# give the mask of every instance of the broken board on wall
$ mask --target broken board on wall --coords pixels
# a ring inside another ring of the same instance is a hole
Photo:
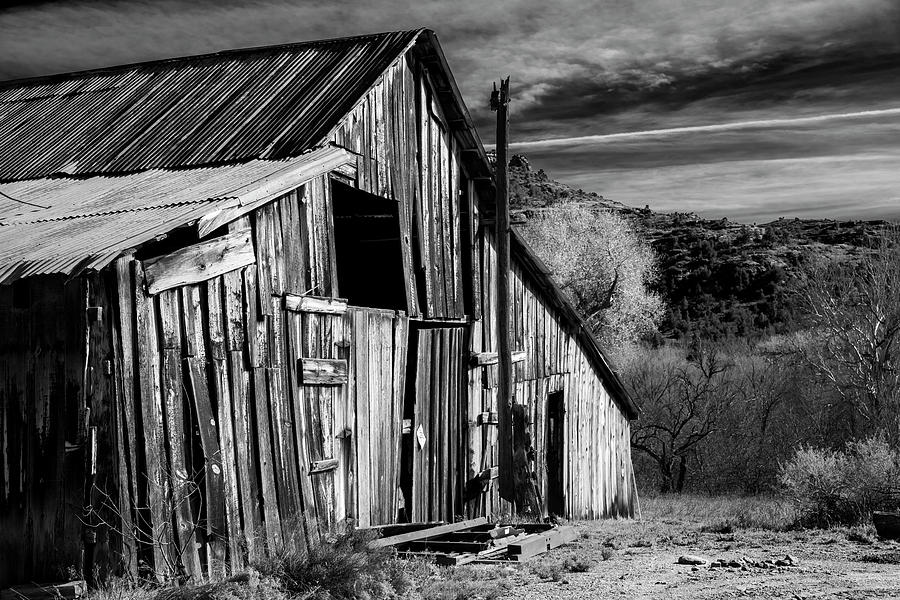
[[[460,565],[472,563],[499,562],[523,562],[557,547],[575,540],[579,536],[573,527],[539,523],[494,523],[483,517],[451,524],[409,524],[407,530],[400,533],[384,530],[389,536],[374,540],[370,545],[375,548],[393,546],[401,557],[418,557],[432,560],[441,565]]]

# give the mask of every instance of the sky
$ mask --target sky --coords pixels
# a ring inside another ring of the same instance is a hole
[[[494,125],[487,103],[492,82],[507,74],[511,79],[511,151],[525,153],[535,168],[544,168],[553,178],[624,203],[667,211],[691,211],[709,217],[760,223],[780,217],[900,218],[900,0],[468,0],[373,1],[203,0],[62,0],[54,2],[22,2],[0,10],[0,80],[229,49],[425,26],[435,30],[484,142],[493,143]]]

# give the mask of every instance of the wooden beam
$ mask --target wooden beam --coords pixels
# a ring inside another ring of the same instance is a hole
[[[300,358],[298,368],[301,374],[301,383],[304,385],[339,385],[348,382],[348,367],[347,360],[341,359]]]
[[[459,522],[401,534],[374,540],[368,544],[370,548],[379,548],[389,546],[393,546],[407,542],[425,539],[448,533],[459,531],[488,523],[487,517],[480,517],[478,518]]]
[[[0,600],[49,600],[53,599],[62,600],[73,600],[87,596],[88,588],[86,581],[82,580],[75,580],[65,583],[47,584],[43,585],[31,584],[20,585],[5,589],[0,592]]]
[[[143,261],[145,276],[149,293],[154,295],[171,288],[201,282],[245,266],[255,263],[255,254],[250,229],[195,244],[160,257]]]
[[[310,474],[322,473],[336,470],[339,465],[339,460],[336,458],[329,458],[331,459],[326,459],[310,462],[310,467],[308,473]]]
[[[326,297],[306,296],[302,296],[290,294],[286,294],[284,298],[284,303],[285,309],[297,312],[307,312],[329,314],[346,314],[348,303],[347,299]]]
[[[410,551],[430,551],[450,553],[452,552],[463,553],[476,553],[486,549],[490,546],[488,542],[429,540],[421,540],[407,543]]]
[[[498,353],[494,352],[472,352],[470,361],[473,366],[486,366],[496,364],[498,363],[499,359]],[[524,361],[526,357],[526,352],[524,351],[516,351],[511,353],[511,359],[512,363],[516,363]]]

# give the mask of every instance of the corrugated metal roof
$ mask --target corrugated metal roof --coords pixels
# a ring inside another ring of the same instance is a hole
[[[0,84],[0,181],[35,179],[58,174],[83,175],[134,173],[142,170],[219,165],[257,159],[278,160],[297,155],[324,142],[329,131],[398,56],[402,55],[424,30],[415,30],[233,51],[26,80]]]
[[[345,150],[327,147],[304,155],[283,161],[252,161],[235,165],[174,171],[152,170],[121,176],[101,176],[84,179],[60,178],[33,180],[0,184],[0,284],[31,275],[58,273],[69,275],[87,269],[101,269],[125,250],[147,242],[164,233],[226,207],[234,207],[245,201],[256,202],[296,186],[338,161],[350,159]]]

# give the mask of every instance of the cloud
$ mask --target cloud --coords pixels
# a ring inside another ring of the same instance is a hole
[[[748,121],[742,121],[662,129],[634,131],[600,135],[581,136],[568,138],[555,138],[518,142],[511,144],[513,149],[526,151],[530,149],[569,148],[575,145],[609,142],[639,138],[661,138],[683,134],[709,133],[753,129],[768,129],[819,124],[842,120],[900,116],[900,108],[888,108],[890,109],[871,110],[782,119],[782,118]]]
[[[534,168],[543,168],[557,179],[625,203],[665,211],[692,211],[711,218],[726,217],[747,222],[763,222],[782,216],[845,218],[900,218],[900,143],[900,109],[861,115],[760,123],[749,126],[680,129],[650,134],[582,138],[561,146],[532,145],[527,153]]]
[[[462,90],[480,124],[488,127],[492,119],[485,106],[491,82],[508,73],[512,78],[517,134],[529,137],[547,136],[557,129],[580,129],[586,117],[597,117],[589,126],[599,132],[611,132],[620,122],[615,116],[650,102],[656,111],[673,111],[721,91],[751,85],[760,78],[821,60],[852,56],[856,62],[866,57],[900,51],[900,4],[893,0],[698,0],[650,0],[595,3],[591,0],[498,0],[494,1],[390,0],[381,2],[257,0],[251,2],[170,0],[80,1],[17,8],[0,13],[0,78],[20,77],[226,49],[429,25],[438,32]]]
[[[660,135],[568,140],[527,148],[533,163],[547,168],[554,177],[623,201],[667,208],[681,207],[721,216],[732,212],[754,220],[778,210],[832,210],[848,215],[847,198],[859,198],[867,215],[897,204],[898,118],[817,119],[822,115],[895,109],[900,97],[900,3],[896,0],[611,0],[493,0],[386,0],[375,2],[340,0],[79,0],[0,9],[0,80],[229,49],[426,26],[435,29],[484,141],[493,140],[493,116],[486,105],[492,81],[510,74],[512,86],[512,139],[520,142],[678,128],[687,130]],[[728,124],[748,121],[763,122],[754,126]]]

